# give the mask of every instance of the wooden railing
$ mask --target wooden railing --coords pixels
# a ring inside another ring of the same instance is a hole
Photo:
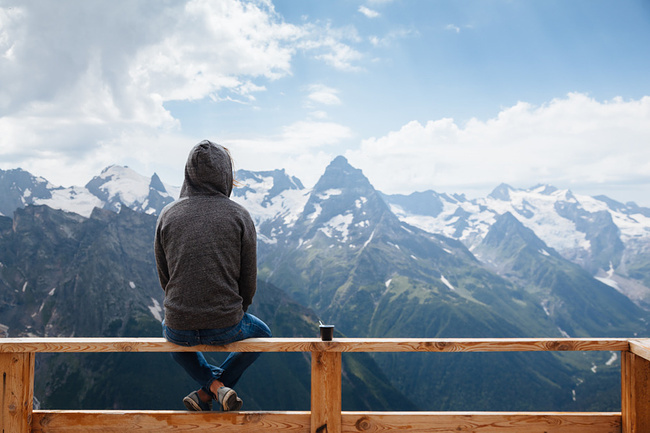
[[[157,338],[0,338],[0,370],[2,374],[0,425],[2,433],[72,433],[89,432],[118,433],[134,431],[139,433],[201,431],[238,432],[298,432],[302,433],[377,432],[394,430],[414,432],[539,433],[650,433],[650,339],[346,339],[339,339],[329,342],[306,338],[283,338],[251,339],[219,347],[211,346],[179,347]],[[503,352],[508,351],[621,351],[621,412],[341,412],[341,352]],[[33,410],[34,364],[35,353],[60,352],[165,352],[195,350],[210,351],[271,352],[311,352],[311,411],[267,412],[260,411],[222,412],[144,411],[79,411]]]

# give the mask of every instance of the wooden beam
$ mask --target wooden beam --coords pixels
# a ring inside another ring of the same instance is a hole
[[[342,416],[342,433],[401,431],[406,431],[414,433],[451,432],[493,433],[621,433],[621,413],[561,413],[539,412],[385,412],[344,412]]]
[[[317,338],[253,338],[222,346],[203,346],[183,347],[167,342],[162,338],[0,338],[0,353],[33,352],[168,352],[194,351],[217,352],[311,352],[319,351],[328,352],[502,352],[559,351],[626,351],[631,348],[628,339],[561,338],[557,339],[535,338],[487,339],[453,338],[449,339],[439,338],[338,338],[328,342],[324,342]]]
[[[285,433],[309,433],[310,412],[200,412],[166,411],[34,411],[32,433],[117,433],[132,432],[145,433],[217,431],[227,433],[257,433],[262,431]]]
[[[642,357],[630,352],[623,352],[621,361],[622,389],[621,407],[622,413],[622,433],[645,433],[650,432],[650,361]]]
[[[650,361],[650,339],[643,339],[641,340],[630,340],[630,351],[635,354],[645,359]]]
[[[0,397],[0,431],[4,433],[29,433],[32,421],[34,370],[34,353],[0,353],[0,378],[1,382]]]
[[[341,353],[312,352],[311,357],[311,422],[310,433],[341,433],[341,376],[342,362]]]
[[[197,413],[170,411],[34,411],[33,433],[122,433],[126,431],[136,431],[140,433],[152,433],[198,431],[216,431],[228,433],[248,433],[269,432],[306,433],[310,431],[310,412],[223,412]],[[397,431],[406,431],[414,433],[463,431],[481,433],[619,433],[621,429],[621,413],[557,413],[535,412],[342,412],[341,432],[345,433]],[[332,432],[328,425],[328,433]]]

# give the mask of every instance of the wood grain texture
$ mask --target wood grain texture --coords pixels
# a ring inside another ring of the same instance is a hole
[[[4,433],[28,433],[31,427],[32,419],[33,397],[34,357],[34,353],[0,353],[0,378],[1,382],[0,397],[0,430]]]
[[[311,359],[311,410],[310,433],[341,433],[341,376],[342,362],[341,353],[312,352]]]
[[[622,431],[625,433],[645,433],[650,432],[650,361],[642,357],[630,352],[623,352],[621,361],[622,389],[621,406],[622,404]]]
[[[630,340],[630,351],[635,354],[645,359],[650,361],[650,339],[641,339],[639,340]]]
[[[136,412],[132,411],[35,411],[33,433],[119,433],[135,431],[140,433],[214,431],[236,433],[270,432],[305,433],[310,431],[310,412],[268,412],[196,413],[169,411]],[[401,431],[417,433],[431,432],[518,433],[621,433],[621,413],[615,413],[469,412],[343,412],[341,429],[343,433]],[[330,428],[326,433],[333,433]]]
[[[342,432],[347,433],[360,432],[375,433],[391,431],[405,431],[417,433],[454,432],[493,433],[621,433],[621,413],[580,413],[512,412],[406,412],[385,413],[377,412],[364,413],[343,412]]]
[[[253,338],[221,346],[201,346],[185,347],[174,345],[160,338],[0,338],[0,353],[33,352],[171,352],[191,351],[221,352],[313,352],[317,351],[330,352],[489,352],[570,351],[630,351],[629,339],[559,338],[561,339],[531,338],[499,339],[472,339],[458,338],[454,339],[424,338],[341,338],[328,342],[324,342],[316,338]]]
[[[32,433],[118,433],[133,432],[144,433],[185,432],[208,432],[215,431],[227,433],[255,433],[262,432],[295,433],[309,433],[310,412],[204,412],[154,411],[34,411],[34,419]]]

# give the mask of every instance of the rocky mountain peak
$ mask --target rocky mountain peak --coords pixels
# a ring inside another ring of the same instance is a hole
[[[500,249],[509,255],[514,255],[523,248],[531,248],[538,251],[544,251],[550,254],[551,250],[555,256],[556,253],[551,249],[540,239],[535,234],[532,230],[526,227],[510,212],[506,212],[500,215],[492,226],[483,240],[481,245],[493,248]]]
[[[314,192],[320,193],[332,188],[343,188],[363,192],[374,191],[374,189],[361,170],[350,165],[346,158],[342,156],[337,156],[327,167],[324,173],[314,187]]]
[[[506,201],[510,201],[510,192],[514,190],[511,186],[504,183],[502,183],[494,189],[488,196],[497,200]]]
[[[167,191],[164,185],[157,174],[155,173],[154,173],[151,178],[149,185],[149,189],[157,191],[163,193],[167,193]]]

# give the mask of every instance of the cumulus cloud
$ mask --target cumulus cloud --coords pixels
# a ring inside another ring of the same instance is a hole
[[[65,182],[61,167],[78,167],[82,176],[90,176],[107,161],[102,159],[106,146],[111,146],[110,163],[131,159],[135,147],[149,146],[150,153],[157,155],[162,137],[174,137],[183,143],[192,138],[180,133],[180,125],[164,105],[168,101],[189,101],[209,98],[213,101],[231,101],[249,104],[255,102],[255,94],[266,91],[265,83],[290,75],[292,60],[298,50],[340,69],[355,69],[351,63],[363,57],[346,43],[356,41],[356,33],[311,23],[298,26],[286,23],[275,11],[271,1],[207,0],[187,0],[161,3],[155,0],[126,0],[83,2],[68,0],[45,2],[33,0],[6,0],[0,8],[0,83],[0,130],[0,160],[4,169],[18,164],[41,175]],[[326,93],[313,96],[325,104]],[[329,103],[337,96],[330,92]]]
[[[522,102],[502,110],[497,117],[486,121],[474,119],[461,126],[449,118],[430,121],[424,124],[414,120],[382,137],[364,139],[359,148],[345,153],[351,163],[361,168],[377,188],[388,193],[407,193],[418,190],[433,189],[439,191],[484,194],[502,182],[518,187],[528,187],[541,183],[549,183],[559,187],[590,190],[584,193],[611,193],[614,198],[628,196],[630,184],[637,184],[646,191],[650,183],[650,109],[650,97],[627,101],[618,98],[602,103],[584,94],[574,93],[538,107]]]

